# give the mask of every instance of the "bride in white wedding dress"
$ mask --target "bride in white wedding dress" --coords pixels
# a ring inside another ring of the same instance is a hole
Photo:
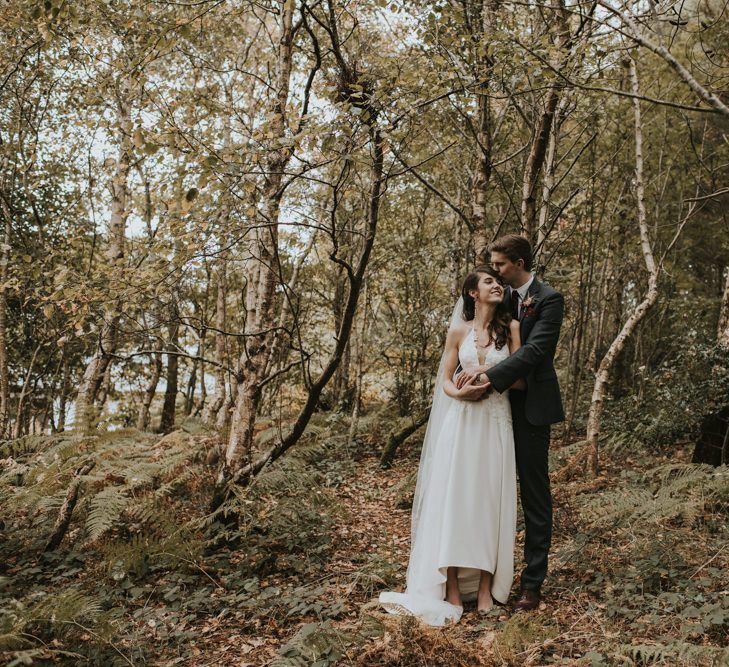
[[[459,621],[463,611],[463,599],[477,599],[477,610],[485,612],[492,607],[493,599],[505,604],[512,584],[516,519],[516,480],[514,444],[508,393],[499,394],[478,383],[478,378],[458,389],[453,381],[458,367],[484,372],[520,347],[519,321],[511,320],[508,309],[502,302],[504,291],[499,274],[489,267],[479,267],[464,280],[461,298],[452,317],[435,386],[433,403],[423,445],[412,511],[411,548],[405,593],[384,592],[378,597],[382,606],[391,613],[415,615],[429,625],[439,626]],[[522,388],[524,380],[513,386]]]

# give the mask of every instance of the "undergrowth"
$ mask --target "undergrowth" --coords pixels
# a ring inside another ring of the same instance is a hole
[[[347,419],[319,412],[304,439],[283,458],[266,468],[246,489],[238,488],[214,514],[207,511],[216,471],[205,464],[208,448],[220,446],[216,434],[176,432],[164,438],[129,430],[84,437],[64,434],[31,438],[0,444],[0,500],[3,508],[0,549],[0,653],[8,664],[174,664],[267,664],[279,667],[310,665],[406,666],[411,665],[724,665],[729,659],[725,645],[729,630],[729,597],[726,593],[728,471],[659,458],[653,450],[643,450],[634,435],[612,439],[603,450],[604,473],[598,478],[555,483],[555,533],[544,608],[530,615],[514,615],[502,607],[483,619],[468,608],[460,625],[445,630],[426,628],[411,619],[385,615],[374,601],[380,591],[404,587],[410,507],[418,449],[405,447],[389,472],[378,469],[378,453],[387,436],[387,414],[371,411],[359,423],[359,436],[350,444]],[[64,541],[56,550],[44,551],[73,475],[88,460],[96,465],[81,481],[78,503]],[[572,452],[567,448],[553,453],[555,471]],[[260,442],[276,436],[271,429],[259,429]]]

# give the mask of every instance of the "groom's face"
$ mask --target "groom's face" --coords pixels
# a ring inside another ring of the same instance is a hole
[[[493,269],[499,273],[504,282],[513,287],[518,284],[522,276],[523,270],[523,261],[520,259],[515,263],[510,260],[508,256],[500,252],[491,252],[490,260]]]

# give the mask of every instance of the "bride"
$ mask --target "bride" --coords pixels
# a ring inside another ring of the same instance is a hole
[[[405,593],[384,592],[378,597],[382,606],[391,613],[415,615],[428,624],[438,626],[459,620],[463,611],[463,599],[476,599],[478,612],[487,613],[495,600],[505,604],[512,584],[516,513],[516,481],[514,443],[508,394],[492,392],[489,385],[479,384],[479,374],[458,390],[453,378],[458,368],[483,372],[520,348],[519,322],[511,319],[508,309],[503,303],[504,288],[498,273],[489,267],[478,267],[464,279],[461,296],[452,317],[436,382],[433,403],[423,445],[412,511],[411,548]],[[525,388],[524,380],[519,380],[513,388]]]

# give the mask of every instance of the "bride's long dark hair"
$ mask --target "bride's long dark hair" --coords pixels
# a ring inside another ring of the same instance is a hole
[[[504,283],[498,272],[489,266],[478,266],[465,277],[462,289],[463,307],[463,316],[466,321],[472,321],[475,316],[475,301],[470,292],[477,289],[480,275],[487,274],[495,278],[498,283],[503,287]],[[500,349],[508,343],[510,331],[509,327],[512,317],[509,309],[503,301],[496,306],[493,319],[487,326],[490,339],[494,342],[496,349]]]

